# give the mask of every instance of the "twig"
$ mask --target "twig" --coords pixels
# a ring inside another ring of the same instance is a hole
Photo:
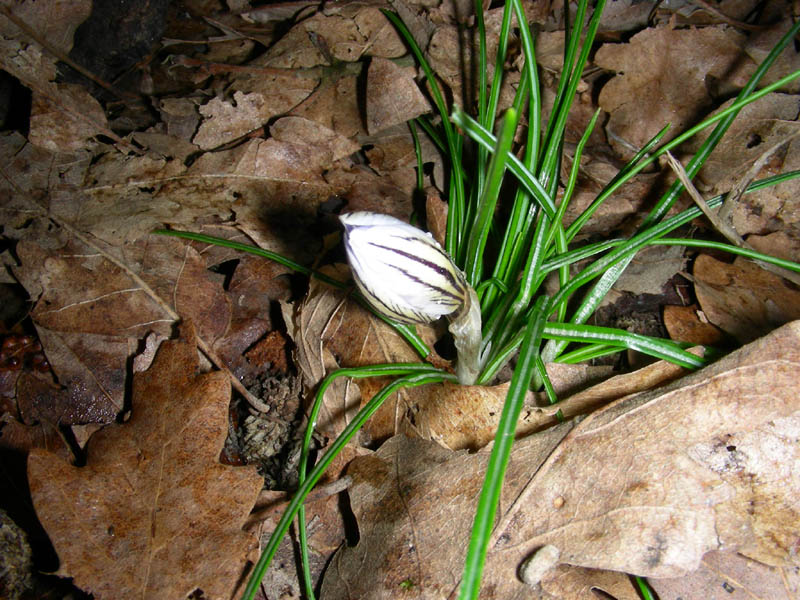
[[[670,152],[666,152],[667,160],[678,178],[694,201],[711,223],[714,228],[735,246],[755,251],[755,249],[738,234],[730,223],[720,217],[720,214],[712,211],[700,193],[689,178],[683,166]],[[760,261],[755,261],[761,268],[787,279],[800,286],[800,274]],[[778,148],[789,141],[788,139],[767,150],[751,168],[739,184],[750,176],[751,171],[755,171],[753,175],[745,185],[743,189],[747,187],[772,153]],[[729,202],[726,198],[725,203]]]
[[[213,62],[181,55],[171,58],[171,66],[199,67],[211,74],[243,73],[247,74],[258,75],[295,76],[314,79],[321,77],[326,69],[330,71],[330,67],[289,68],[281,67],[274,67],[243,65],[236,65],[224,63]]]
[[[686,172],[682,164],[667,150],[666,155],[668,163],[695,203],[701,210],[711,223],[713,227],[719,231],[725,238],[738,247],[744,247],[745,242],[731,226],[720,218],[716,212],[712,211],[701,194],[696,188]]]

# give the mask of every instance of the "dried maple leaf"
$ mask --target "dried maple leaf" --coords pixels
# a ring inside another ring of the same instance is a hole
[[[100,598],[182,598],[200,588],[207,598],[230,598],[243,570],[246,558],[257,540],[241,529],[263,483],[254,469],[226,467],[217,461],[227,432],[226,419],[230,394],[228,379],[222,372],[199,373],[192,326],[184,327],[182,339],[164,342],[148,371],[134,375],[132,415],[127,423],[105,427],[89,440],[87,466],[78,468],[43,450],[32,450],[27,464],[30,487],[37,514],[51,538],[61,562],[57,575],[73,577],[76,585]]]

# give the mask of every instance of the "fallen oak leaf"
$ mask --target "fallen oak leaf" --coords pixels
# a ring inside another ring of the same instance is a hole
[[[711,366],[660,389],[623,397],[579,422],[574,420],[517,441],[511,454],[483,577],[481,599],[536,597],[519,579],[519,566],[538,549],[549,544],[559,548],[560,563],[658,577],[682,576],[698,568],[708,551],[738,552],[770,566],[797,567],[800,479],[797,472],[800,402],[796,392],[796,372],[800,357],[800,322],[794,322],[735,352]],[[343,548],[334,558],[323,583],[322,598],[358,597],[362,599],[393,598],[406,580],[414,584],[404,598],[447,598],[458,587],[474,511],[489,454],[486,448],[473,454],[449,451],[431,442],[395,436],[373,455],[350,463],[350,504],[359,526],[359,545]]]
[[[649,579],[650,587],[657,593],[659,598],[703,598],[703,600],[740,600],[760,598],[775,600],[791,600],[800,597],[800,575],[796,568],[788,567],[782,569],[765,565],[749,559],[737,553],[725,552],[710,552],[704,556],[701,567],[690,575],[676,578]]]
[[[592,568],[606,568],[651,577],[677,576],[695,570],[706,552],[713,550],[738,551],[768,565],[783,566],[796,564],[798,554],[792,546],[798,535],[800,477],[791,469],[797,460],[800,401],[796,392],[796,373],[800,357],[800,322],[795,321],[744,347],[712,365],[662,388],[622,398],[579,423],[545,462],[500,521],[493,536],[499,542],[495,550],[507,549],[525,553],[550,542],[560,547],[562,562]]]
[[[57,575],[74,578],[74,583],[98,598],[183,598],[199,588],[206,598],[229,599],[242,574],[248,553],[255,547],[256,539],[241,529],[264,483],[253,468],[232,468],[217,461],[227,433],[227,411],[231,390],[224,372],[199,373],[194,327],[184,324],[181,339],[164,341],[148,371],[134,375],[132,415],[127,423],[105,427],[89,440],[86,467],[77,468],[45,450],[31,450],[28,461],[28,475],[36,513],[50,536],[61,562]]]

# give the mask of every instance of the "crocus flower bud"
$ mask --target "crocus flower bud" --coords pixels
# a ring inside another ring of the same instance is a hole
[[[344,243],[356,286],[372,308],[384,316],[403,323],[430,323],[443,316],[453,315],[463,307],[467,296],[467,285],[464,276],[437,242],[428,234],[396,218],[387,215],[365,212],[354,212],[339,217],[345,228]]]
[[[478,351],[481,343],[481,323],[480,306],[476,295],[450,257],[430,235],[394,217],[368,212],[354,212],[339,217],[345,228],[344,243],[355,282],[363,297],[376,312],[391,319],[407,324],[432,322],[443,316],[448,316],[459,358],[455,368],[460,383],[473,384],[479,373]]]

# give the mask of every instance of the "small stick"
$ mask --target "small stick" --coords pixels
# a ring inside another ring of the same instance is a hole
[[[667,160],[678,178],[699,208],[719,232],[734,245],[738,247],[754,250],[735,230],[727,221],[722,219],[719,214],[712,211],[700,193],[689,178],[683,166],[670,152],[666,152]],[[785,140],[769,149],[753,166],[739,183],[747,181],[738,195],[741,195],[769,157],[776,149],[789,140]],[[754,261],[762,268],[772,273],[785,278],[800,286],[800,274],[760,261]],[[752,170],[752,177],[746,181]],[[722,208],[728,203],[727,198]],[[731,193],[736,189],[736,185]]]

